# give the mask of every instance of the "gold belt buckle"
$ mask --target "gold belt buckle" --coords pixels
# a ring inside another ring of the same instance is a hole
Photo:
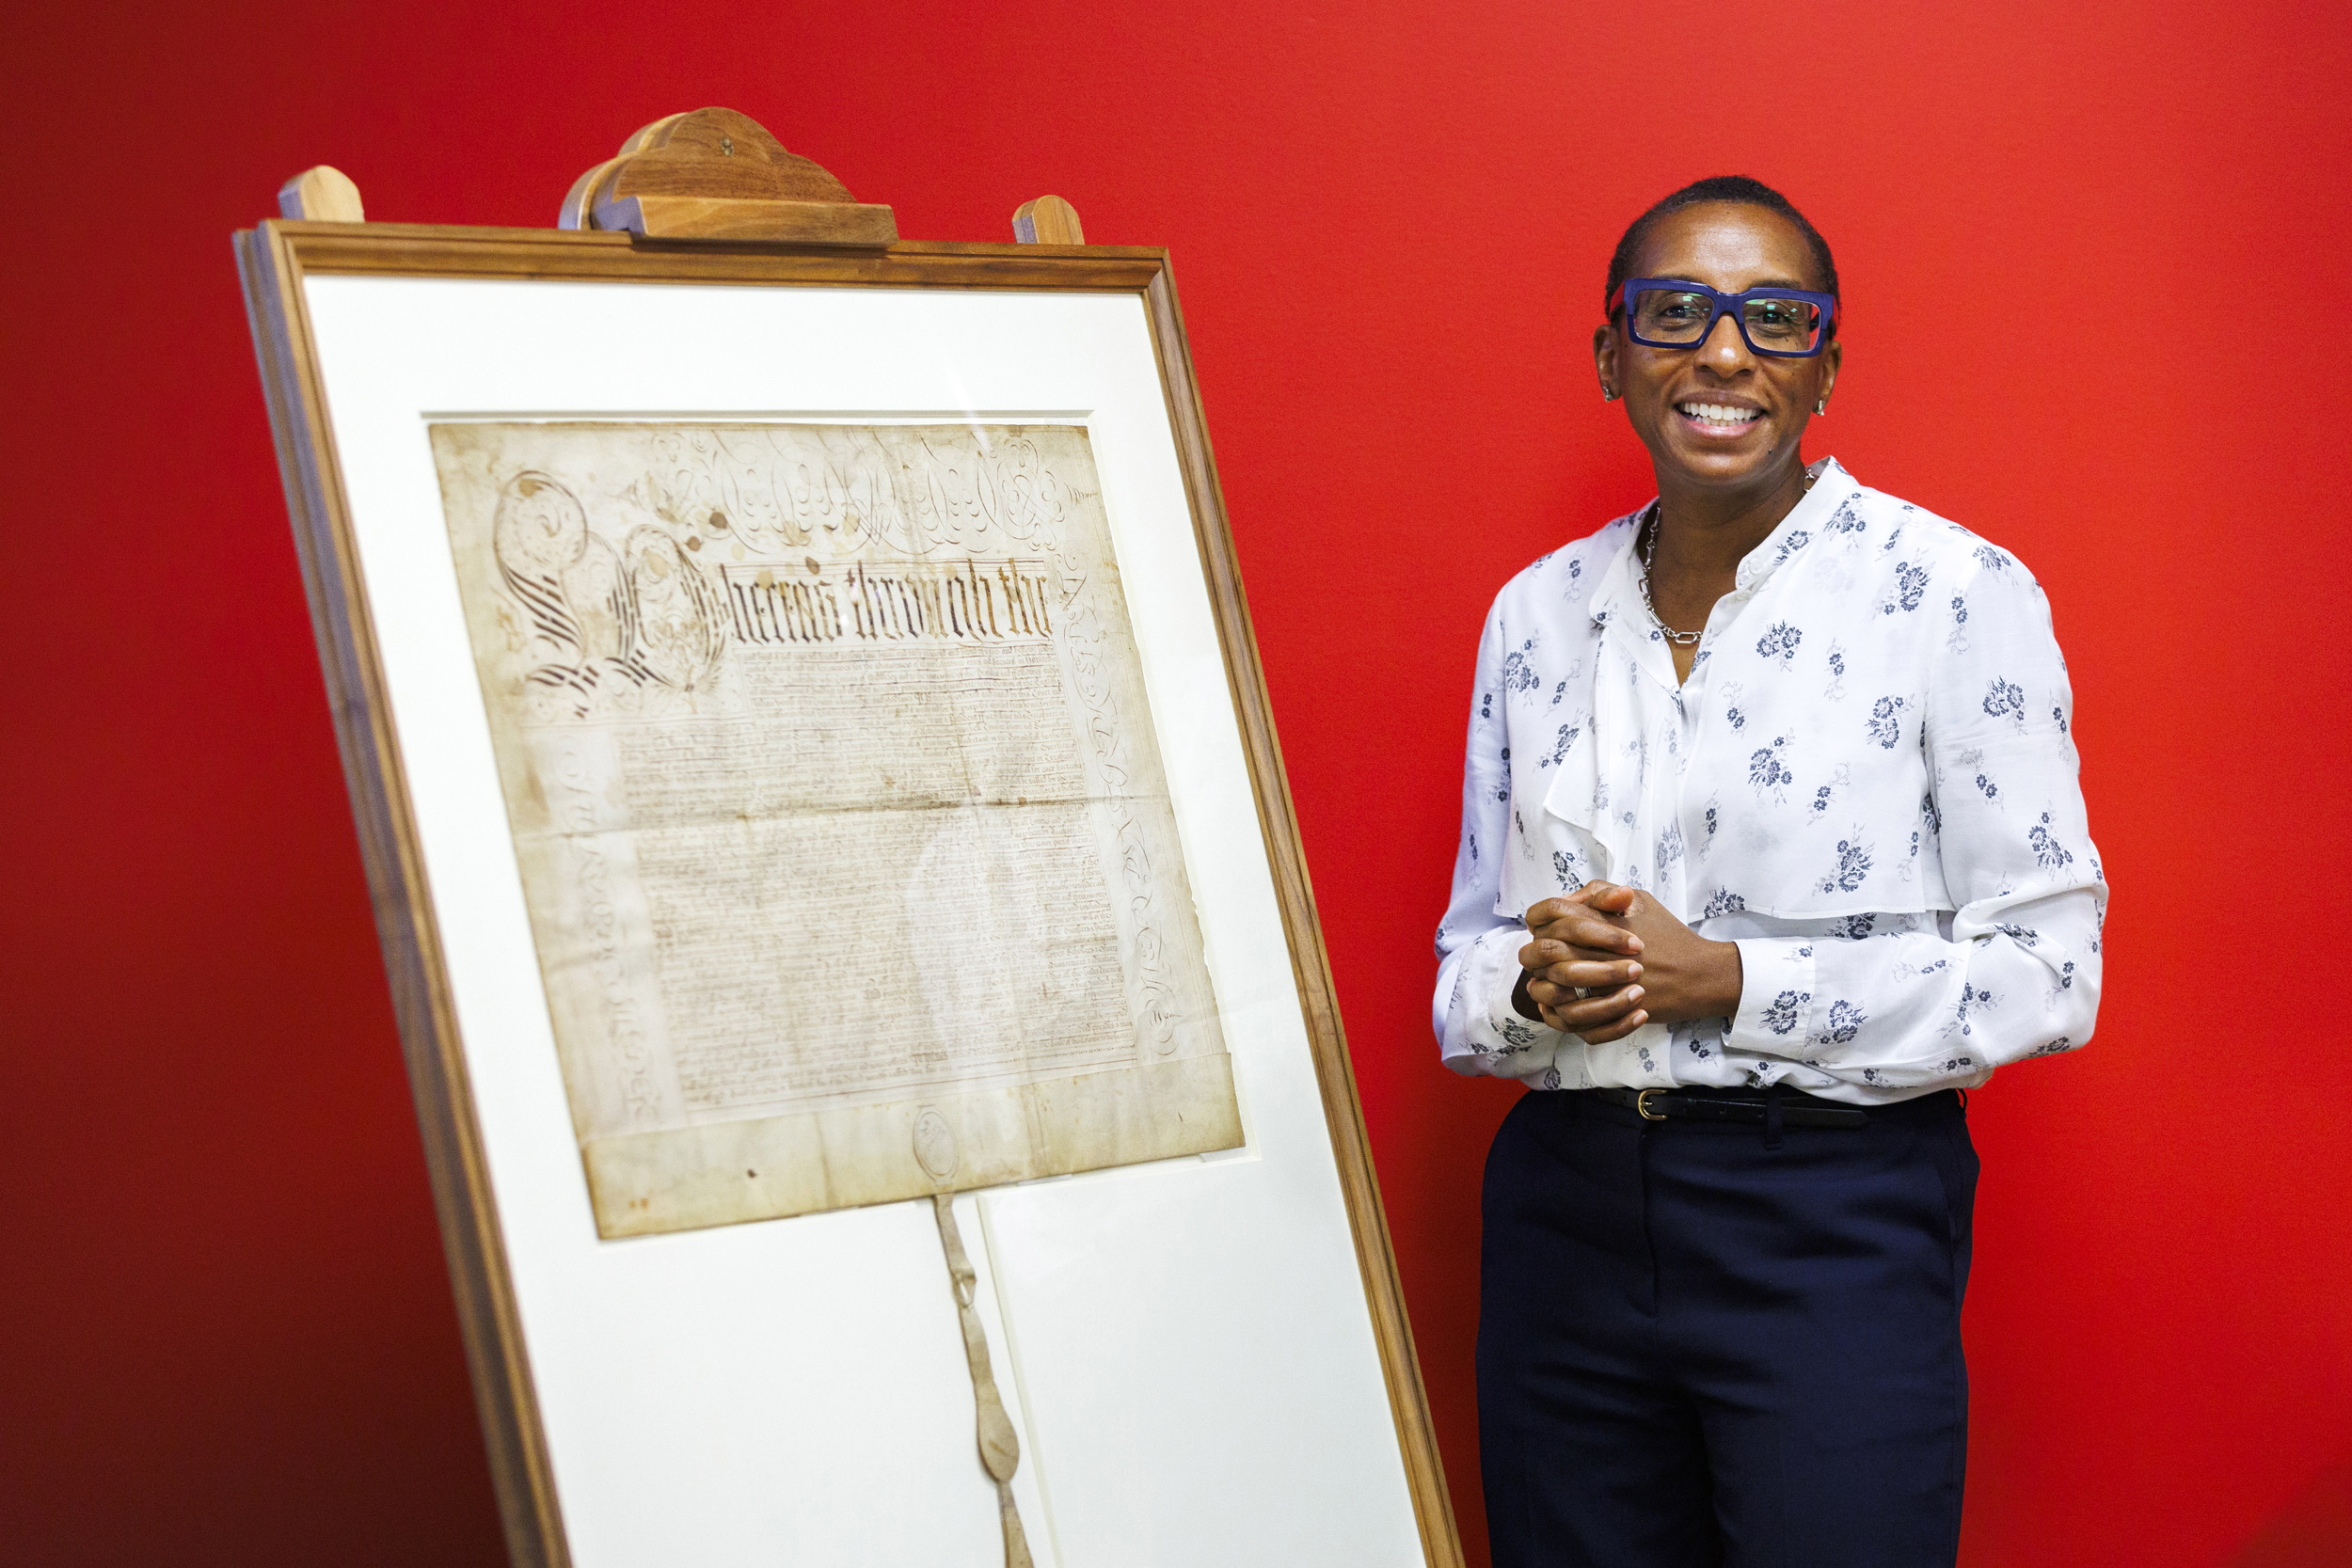
[[[1637,1095],[1636,1109],[1642,1118],[1652,1121],[1662,1121],[1670,1118],[1662,1112],[1652,1113],[1647,1102],[1652,1095],[1669,1092],[1656,1087],[1640,1091]]]

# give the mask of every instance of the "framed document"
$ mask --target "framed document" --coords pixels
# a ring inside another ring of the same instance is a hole
[[[1038,1564],[1449,1563],[1459,1560],[1165,253],[1109,247],[653,243],[625,234],[273,221],[238,240],[257,341],[513,1555],[520,1563],[1000,1563],[1015,1505]]]

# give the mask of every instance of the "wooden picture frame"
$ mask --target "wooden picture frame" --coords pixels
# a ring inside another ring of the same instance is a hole
[[[1166,251],[1140,247],[898,242],[878,245],[652,239],[627,233],[271,220],[237,236],[236,245],[260,364],[493,1471],[513,1560],[536,1567],[573,1560],[507,1247],[512,1215],[501,1215],[404,757],[404,737],[387,690],[382,629],[354,538],[353,511],[313,327],[310,284],[329,277],[897,292],[978,291],[1129,296],[1140,302],[1149,330],[1290,961],[1422,1560],[1441,1568],[1461,1559],[1253,634]]]

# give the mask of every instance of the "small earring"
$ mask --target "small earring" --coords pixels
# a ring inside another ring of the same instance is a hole
[[[1603,389],[1604,404],[1616,401],[1618,395],[1614,389],[1604,385]]]
[[[1826,415],[1826,397],[1817,401],[1816,415]]]

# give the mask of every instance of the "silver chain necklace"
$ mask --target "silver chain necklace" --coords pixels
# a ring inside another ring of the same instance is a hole
[[[1643,524],[1636,548],[1637,560],[1641,565],[1640,585],[1645,609],[1658,632],[1672,644],[1684,647],[1694,646],[1702,640],[1703,631],[1680,632],[1666,625],[1656,610],[1651,591],[1650,569],[1660,515],[1660,503],[1654,501]],[[1804,491],[1808,494],[1818,477],[1818,468],[1807,468]]]

